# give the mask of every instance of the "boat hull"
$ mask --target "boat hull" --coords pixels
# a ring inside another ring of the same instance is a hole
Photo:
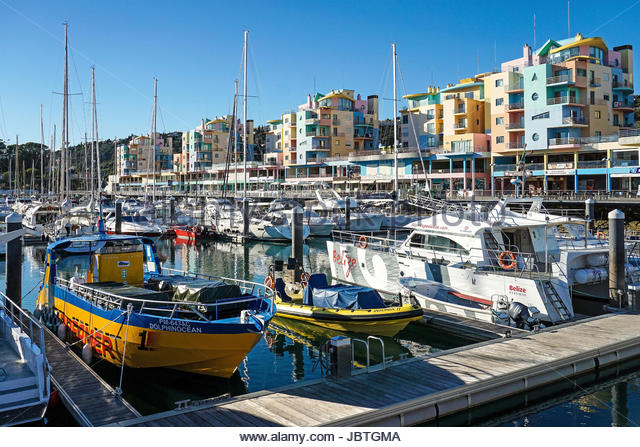
[[[54,307],[61,323],[67,327],[67,335],[74,339],[80,339],[90,344],[94,355],[120,367],[124,354],[126,366],[134,368],[153,368],[158,367],[174,369],[187,372],[227,378],[231,377],[246,355],[262,338],[267,325],[259,325],[252,323],[241,323],[239,319],[219,320],[207,323],[182,320],[133,312],[127,325],[126,313],[120,309],[104,310],[97,307],[63,289],[55,287]]]
[[[277,301],[277,317],[292,319],[328,329],[346,332],[352,332],[372,335],[392,337],[402,330],[412,321],[419,319],[424,313],[416,306],[408,306],[380,309],[352,310],[319,308],[314,306]]]

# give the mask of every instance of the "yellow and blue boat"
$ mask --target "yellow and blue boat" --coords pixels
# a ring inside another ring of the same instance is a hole
[[[81,241],[91,247],[87,255],[90,259],[88,270],[71,278],[56,270],[68,241],[63,239],[49,245],[46,252],[46,265],[43,285],[38,295],[37,310],[61,337],[79,340],[83,345],[83,357],[88,348],[91,354],[119,366],[123,363],[132,368],[163,367],[194,373],[230,378],[244,358],[263,336],[275,312],[274,291],[264,285],[241,280],[194,274],[162,268],[156,260],[153,246],[134,236],[107,235],[102,233],[84,237]]]
[[[289,296],[286,291],[286,285],[282,278],[275,279],[274,286],[276,293],[277,317],[293,319],[325,328],[345,332],[353,332],[371,335],[393,337],[410,323],[422,317],[423,311],[420,306],[412,304],[403,304],[396,306],[387,306],[378,292],[371,288],[342,284],[328,285],[325,274],[315,274],[310,276],[308,282],[301,293],[293,294]]]

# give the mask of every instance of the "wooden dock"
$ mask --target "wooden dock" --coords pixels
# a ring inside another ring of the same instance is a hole
[[[477,320],[431,310],[425,310],[425,314],[418,323],[443,332],[475,342],[500,338],[505,337],[509,334],[513,336],[520,334],[528,333],[528,331],[503,325],[487,322]]]
[[[46,358],[51,366],[51,382],[58,392],[63,403],[78,423],[83,426],[101,426],[135,418],[141,416],[127,401],[115,395],[113,388],[108,384],[44,325]]]
[[[571,380],[575,376],[593,371],[640,355],[640,314],[610,314],[540,331],[487,341],[473,345],[397,362],[387,368],[338,380],[326,378],[236,397],[226,401],[200,405],[112,423],[119,426],[364,426],[372,425],[412,426],[559,381]]]

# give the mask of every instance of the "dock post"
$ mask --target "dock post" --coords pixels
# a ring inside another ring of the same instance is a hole
[[[115,234],[121,234],[122,222],[122,202],[116,202],[115,219]]]
[[[593,231],[595,219],[595,200],[592,198],[588,198],[590,199],[585,200],[585,218],[586,224],[588,231]]]
[[[296,283],[300,282],[303,269],[303,246],[304,242],[303,233],[303,211],[302,207],[298,206],[293,209],[292,216],[292,252],[295,260],[294,281]]]
[[[622,297],[626,291],[625,264],[624,229],[624,222],[625,216],[623,212],[616,209],[608,213],[609,233],[609,292],[610,304],[622,307]]]
[[[6,295],[21,308],[22,290],[22,235],[6,243],[6,259],[5,266],[6,288]],[[5,218],[7,233],[22,229],[22,218],[15,212],[10,214]]]
[[[170,200],[170,223],[173,224],[174,224],[175,214],[175,197],[171,197]]]
[[[351,212],[350,211],[350,198],[348,195],[345,200],[345,230],[350,231],[350,216]]]

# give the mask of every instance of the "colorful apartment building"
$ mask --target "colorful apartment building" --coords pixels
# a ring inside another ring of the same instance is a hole
[[[408,107],[401,111],[401,153],[410,154],[419,150],[422,157],[404,155],[400,163],[400,179],[410,182],[424,182],[423,171],[428,170],[429,184],[435,189],[472,191],[476,188],[498,192],[512,191],[525,171],[525,189],[529,191],[634,189],[638,187],[638,179],[633,180],[628,165],[639,166],[637,149],[620,138],[629,134],[634,123],[633,104],[633,54],[630,44],[609,49],[601,37],[585,38],[579,34],[574,37],[557,41],[549,40],[534,52],[527,44],[523,48],[522,57],[503,63],[499,72],[481,74],[442,89],[430,86],[426,92],[405,96]],[[365,177],[377,166],[371,158],[363,169]],[[379,155],[379,172],[388,162],[384,155]]]
[[[128,143],[122,144],[117,146],[117,172],[120,176],[143,175],[147,175],[152,173],[154,169],[152,162],[153,158],[153,147],[150,136],[146,135],[132,137]],[[163,171],[172,170],[173,165],[172,152],[172,137],[162,138],[156,132],[155,145],[155,172],[159,174]]]
[[[502,72],[491,76],[491,80],[495,95],[503,98],[504,107],[491,112],[502,124],[492,121],[493,192],[511,189],[511,181],[525,170],[525,189],[532,192],[555,190],[608,190],[632,187],[632,182],[623,176],[612,177],[622,173],[629,161],[629,150],[620,144],[619,137],[634,125],[633,104],[633,61],[632,46],[626,45],[609,49],[601,37],[586,38],[578,34],[574,37],[561,40],[548,40],[535,52],[525,44],[522,57],[502,64]]]
[[[235,148],[229,148],[229,139],[232,120],[232,116],[227,115],[210,120],[204,119],[198,127],[182,133],[182,146],[181,173],[185,174],[197,172],[210,171],[214,165],[224,164],[229,150],[236,157],[232,160],[242,161],[244,156],[244,149],[243,142],[244,134],[242,121],[238,120],[236,128]],[[253,161],[254,143],[253,120],[247,120],[247,161]]]

